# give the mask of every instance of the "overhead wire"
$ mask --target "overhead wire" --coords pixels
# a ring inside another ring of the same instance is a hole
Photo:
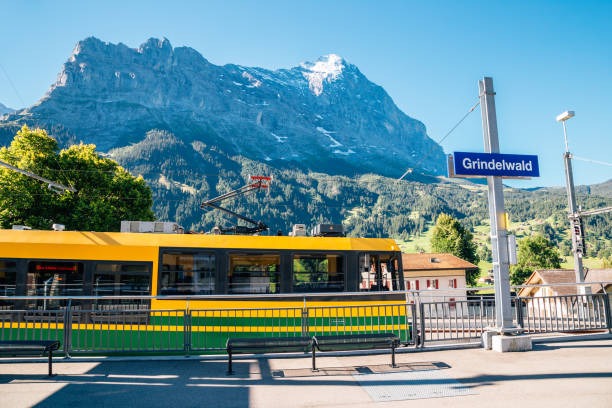
[[[5,68],[4,68],[2,64],[0,64],[0,67],[4,73],[4,74],[7,79],[7,80],[13,89],[15,93],[21,102],[23,107],[26,107],[26,105],[24,101],[14,84]]]
[[[608,166],[612,166],[612,163],[591,159],[579,157],[572,155],[571,154],[571,158],[574,159],[583,161],[587,162],[591,162],[597,164],[605,165]]]
[[[479,100],[475,105],[471,107],[469,111],[445,134],[441,139],[437,141],[438,146],[459,126],[475,109],[480,103]],[[411,173],[413,169],[419,166],[425,159],[428,155],[422,155],[421,159],[415,164],[411,167],[407,169],[397,181],[401,181],[407,174]]]

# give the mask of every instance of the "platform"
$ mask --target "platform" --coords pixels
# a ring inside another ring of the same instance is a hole
[[[612,339],[573,342],[535,343],[532,351],[521,353],[494,353],[481,349],[470,349],[401,353],[397,354],[398,370],[387,367],[387,356],[383,354],[336,356],[319,355],[320,372],[313,375],[309,371],[310,360],[306,358],[271,356],[259,358],[249,357],[235,359],[235,376],[225,376],[226,357],[187,358],[183,357],[163,360],[120,361],[110,358],[99,361],[60,360],[54,365],[55,377],[46,377],[46,362],[11,363],[0,359],[0,407],[70,407],[85,406],[89,408],[107,406],[154,407],[168,406],[195,407],[209,406],[222,407],[404,407],[408,404],[418,404],[419,408],[438,407],[443,400],[455,407],[494,407],[539,406],[572,407],[577,406],[606,407],[612,399]]]

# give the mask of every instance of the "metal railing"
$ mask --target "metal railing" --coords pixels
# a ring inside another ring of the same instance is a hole
[[[25,340],[57,340],[64,341],[64,325],[66,314],[64,311],[56,310],[40,311],[42,310],[0,310],[0,341]]]
[[[519,319],[518,323],[526,333],[571,332],[579,332],[606,329],[610,328],[609,318],[610,314],[609,294],[593,294],[591,295],[569,295],[528,298],[516,298],[520,305],[517,309],[519,313]]]
[[[403,303],[401,304],[367,305],[349,306],[330,306],[310,307],[306,309],[307,335],[331,335],[364,334],[383,332],[394,332],[404,344],[411,344],[414,337],[412,331],[416,326],[415,304]]]
[[[68,343],[67,352],[106,353],[145,352],[160,352],[185,351],[188,343],[186,339],[187,315],[184,310],[76,310],[69,313],[69,319],[66,325],[69,329],[69,334],[64,341]]]
[[[52,303],[66,305],[57,310],[0,310],[0,340],[61,340],[64,354],[79,353],[164,353],[219,352],[225,349],[225,343],[229,337],[275,337],[308,336],[324,334],[363,334],[377,332],[395,332],[406,346],[423,347],[428,344],[479,342],[484,331],[495,326],[495,301],[490,297],[461,296],[438,299],[434,290],[381,293],[383,301],[371,305],[366,297],[372,293],[320,294],[304,294],[302,307],[198,309],[189,309],[189,301],[231,299],[232,295],[190,296],[153,296],[51,297]],[[515,324],[526,333],[583,332],[607,330],[612,333],[612,311],[609,292],[587,295],[574,295],[531,297],[513,297],[512,304]],[[146,301],[156,300],[186,300],[186,310],[155,310],[143,305],[112,304],[126,299]],[[13,300],[15,304],[29,304],[23,300],[40,300],[40,297],[14,297],[0,297],[3,302]],[[321,296],[334,296],[342,305],[321,306]],[[385,295],[405,294],[404,302],[385,300]],[[250,298],[269,301],[269,295],[244,295],[240,298]],[[280,294],[274,298],[296,298],[295,294]],[[314,305],[308,305],[310,296],[318,297]],[[98,304],[104,306],[97,308],[90,307]]]
[[[426,342],[455,341],[460,341],[480,338],[487,327],[493,327],[495,323],[495,317],[494,300],[483,298],[476,300],[468,300],[433,302],[421,302],[419,306],[420,328],[419,337],[421,348]]]
[[[189,335],[188,350],[193,351],[208,351],[225,350],[226,342],[229,337],[290,337],[308,335],[305,328],[304,309],[300,308],[264,308],[262,309],[218,309],[192,310],[188,311],[188,328]]]

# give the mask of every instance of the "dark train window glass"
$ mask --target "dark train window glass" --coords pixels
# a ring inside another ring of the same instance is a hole
[[[26,278],[26,294],[29,296],[79,296],[83,295],[83,285],[84,267],[83,263],[79,262],[47,261],[37,261],[28,263],[28,270]],[[66,300],[46,300],[27,300],[28,307],[34,307],[48,309],[52,309],[65,306]]]
[[[17,271],[16,262],[0,260],[0,295],[5,296],[14,296],[16,289],[16,283]],[[5,308],[3,307],[11,305],[14,303],[11,301],[4,301],[0,300],[0,308]]]
[[[276,254],[229,254],[229,285],[228,292],[236,294],[247,294],[276,293],[280,293],[280,255]]]
[[[99,263],[95,267],[92,283],[92,294],[96,296],[114,295],[117,296],[136,295],[134,296],[150,295],[150,274],[148,265],[144,264]]]
[[[344,290],[344,276],[343,257],[340,255],[318,254],[302,254],[293,256],[293,292],[335,292]]]
[[[196,294],[213,294],[215,290],[216,259],[214,254],[201,252],[189,252],[167,251],[162,254],[161,278],[160,283],[159,294],[183,294],[187,295]]]

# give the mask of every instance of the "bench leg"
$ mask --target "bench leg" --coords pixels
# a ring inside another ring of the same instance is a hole
[[[50,378],[53,374],[52,373],[52,350],[49,350],[48,353],[48,375]]]
[[[316,348],[314,344],[312,346],[312,370],[313,372],[317,372],[319,371],[316,367]]]
[[[393,344],[392,347],[392,362],[391,367],[393,368],[397,368],[398,366],[396,365],[395,358],[395,344]]]
[[[227,350],[228,352],[228,368],[227,375],[233,375],[234,373],[232,369],[232,352],[231,348]]]

